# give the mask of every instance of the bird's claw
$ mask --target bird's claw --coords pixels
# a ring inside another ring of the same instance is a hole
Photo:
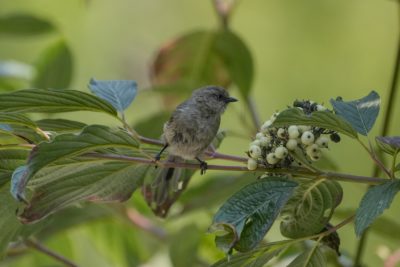
[[[205,174],[208,167],[207,163],[204,161],[203,160],[200,164],[200,169],[201,169],[200,173],[201,175]]]

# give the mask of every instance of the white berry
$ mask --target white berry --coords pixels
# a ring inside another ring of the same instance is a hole
[[[247,167],[249,170],[253,170],[257,169],[257,165],[258,165],[256,160],[252,158],[249,158],[247,162]]]
[[[301,138],[301,142],[306,145],[311,145],[314,141],[314,134],[310,131],[306,131],[302,134]]]
[[[281,146],[280,146],[276,148],[274,153],[277,158],[279,159],[283,159],[288,155],[288,151],[285,147]]]
[[[307,155],[312,158],[313,157],[319,155],[320,151],[320,149],[318,145],[317,144],[313,144],[308,146],[307,145],[306,151]]]
[[[277,132],[277,135],[278,137],[283,139],[284,137],[285,139],[285,129],[283,128],[279,128]]]
[[[253,145],[257,146],[261,146],[261,141],[259,140],[254,140],[254,141],[250,143],[250,147],[249,147],[250,149]]]
[[[256,159],[260,157],[261,155],[261,149],[260,147],[256,145],[252,145],[249,150],[250,157],[254,159]]]
[[[320,147],[327,148],[328,148],[329,139],[328,138],[324,136],[320,136],[316,141],[315,143]]]
[[[274,164],[278,163],[279,159],[276,157],[274,153],[269,153],[266,158],[267,162],[272,165],[274,165]]]
[[[324,111],[328,109],[322,105],[318,104],[316,107],[317,111]]]
[[[298,127],[295,125],[291,125],[290,127],[289,125],[288,132],[289,138],[292,139],[298,138],[300,134],[299,131]]]
[[[260,132],[259,131],[256,135],[256,139],[260,139],[265,136],[264,135],[264,134]]]
[[[287,149],[292,151],[295,150],[298,144],[297,140],[295,139],[289,139],[287,143],[286,142],[286,147]]]
[[[271,141],[271,137],[269,136],[265,136],[259,139],[261,147],[262,146],[267,146],[269,145]]]
[[[267,132],[269,127],[272,125],[272,121],[271,120],[267,120],[261,127],[261,132],[265,133],[266,132]]]

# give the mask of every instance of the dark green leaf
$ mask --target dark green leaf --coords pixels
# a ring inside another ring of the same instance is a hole
[[[348,136],[353,138],[357,138],[357,134],[350,124],[344,120],[340,117],[330,112],[326,111],[316,111],[309,115],[306,114],[297,108],[290,108],[280,112],[273,124],[273,126],[277,127],[293,125],[304,125],[315,126],[336,131],[344,134]]]
[[[357,236],[361,236],[364,231],[385,209],[389,207],[395,196],[400,189],[400,180],[392,180],[376,186],[371,187],[364,196],[356,213],[355,226],[355,231]]]
[[[299,238],[319,233],[328,223],[335,209],[340,203],[342,199],[343,193],[341,186],[337,181],[320,179],[321,180],[307,181],[303,181],[299,187],[295,190],[294,194],[283,209],[281,213],[282,219],[280,226],[281,234],[290,238]]]
[[[326,258],[321,250],[317,244],[315,247],[310,248],[304,252],[302,253],[291,262],[288,266],[289,267],[323,267],[327,266]]]
[[[253,64],[250,52],[240,38],[230,31],[198,31],[183,36],[165,45],[160,51],[153,65],[153,81],[156,87],[164,87],[173,84],[173,88],[189,92],[194,89],[203,86],[211,84],[217,84],[226,87],[233,82],[238,86],[242,95],[247,96],[252,84],[253,76]]]
[[[198,262],[197,252],[200,242],[202,234],[203,234],[197,226],[193,224],[184,227],[175,234],[172,238],[172,242],[169,247],[169,253],[171,261],[174,267],[179,267],[196,266],[196,262]]]
[[[345,102],[331,99],[331,103],[336,113],[343,118],[352,125],[355,130],[359,133],[366,136],[373,126],[375,122],[379,112],[380,104],[380,99],[379,95],[375,91],[371,91],[371,93],[367,96],[357,100]]]
[[[45,119],[37,121],[36,122],[36,123],[40,129],[47,131],[53,131],[59,133],[74,132],[82,130],[87,125],[83,123],[76,121],[69,120],[63,119]]]
[[[212,228],[217,229],[222,226],[231,228],[237,240],[233,240],[231,243],[235,244],[235,248],[240,251],[247,251],[255,247],[263,238],[266,233],[272,225],[283,206],[292,194],[298,183],[289,180],[283,177],[269,177],[257,181],[244,187],[227,200],[214,216]]]
[[[116,130],[100,125],[92,125],[84,128],[82,132],[78,135],[72,134],[64,134],[56,136],[54,140],[50,142],[43,142],[38,145],[32,150],[28,163],[28,168],[25,175],[24,175],[12,186],[17,188],[12,190],[20,197],[17,198],[23,198],[23,191],[28,180],[41,169],[46,166],[59,160],[73,157],[90,151],[94,151],[99,149],[124,147],[132,149],[138,148],[139,142],[122,130]]]
[[[137,82],[130,80],[114,80],[104,81],[96,80],[92,78],[90,81],[89,86],[91,92],[110,103],[114,108],[120,112],[123,112],[131,104],[135,97],[137,93]]]
[[[148,168],[152,168],[151,166],[137,165],[127,162],[107,161],[90,161],[84,162],[78,160],[69,164],[57,165],[45,168],[36,174],[29,182],[28,187],[34,192],[28,205],[20,216],[20,220],[24,223],[32,223],[42,219],[52,213],[65,207],[84,200],[96,202],[126,201],[131,195],[142,183],[142,179]]]
[[[37,72],[32,84],[35,88],[39,88],[46,89],[50,88],[53,89],[63,89],[68,88],[71,82],[73,73],[73,58],[70,49],[63,39],[52,45],[45,50],[38,60],[36,64],[36,68]]]
[[[389,155],[394,155],[400,151],[400,136],[388,137],[390,136],[382,137],[384,136],[379,136],[375,138],[377,144],[380,148],[380,149],[386,153],[391,154]]]
[[[39,18],[33,16],[28,14],[14,14],[0,17],[0,34],[17,35],[23,36],[30,35],[36,35],[50,32],[54,31],[54,27],[49,21]]]
[[[16,112],[27,113],[27,112],[52,113],[78,111],[87,111],[104,112],[117,117],[117,112],[111,105],[95,96],[82,92],[74,90],[54,90],[50,89],[46,90],[42,89],[26,89],[0,95],[0,112]]]
[[[25,126],[32,129],[36,130],[37,128],[36,124],[27,117],[21,114],[11,113],[0,113],[0,123],[2,123],[12,125],[18,125]]]

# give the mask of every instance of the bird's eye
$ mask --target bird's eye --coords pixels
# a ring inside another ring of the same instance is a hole
[[[219,101],[223,100],[224,98],[224,96],[222,94],[218,94],[217,97]]]

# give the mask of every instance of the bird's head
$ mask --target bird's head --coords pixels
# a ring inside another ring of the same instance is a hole
[[[224,88],[217,86],[208,86],[200,88],[194,91],[192,95],[192,99],[195,103],[200,105],[205,108],[209,112],[222,114],[229,103],[238,101],[236,98],[230,97],[228,93]]]

